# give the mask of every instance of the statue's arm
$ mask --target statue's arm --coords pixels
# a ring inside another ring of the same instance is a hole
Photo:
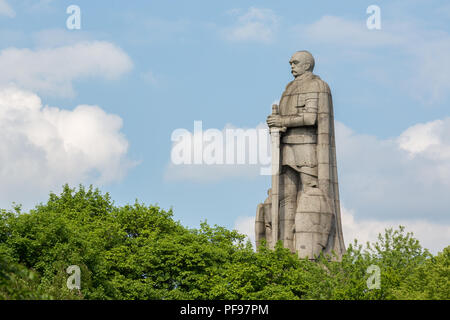
[[[315,125],[317,121],[318,99],[314,98],[306,100],[305,106],[304,110],[300,112],[296,115],[282,116],[281,120],[282,126],[287,127],[294,127],[311,126]]]

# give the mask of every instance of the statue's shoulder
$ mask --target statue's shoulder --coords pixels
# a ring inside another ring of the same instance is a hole
[[[327,83],[320,78],[320,77],[316,75],[312,75],[314,76],[308,81],[304,84],[305,91],[310,92],[329,93],[330,93],[330,89]]]
[[[293,85],[291,84],[293,84],[295,80],[292,81],[291,81],[286,85],[285,90],[285,91],[289,88],[291,88],[289,87]]]

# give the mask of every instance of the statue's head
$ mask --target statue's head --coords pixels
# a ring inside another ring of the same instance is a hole
[[[315,62],[313,56],[307,51],[298,51],[293,54],[293,55],[289,62],[291,66],[291,72],[294,77],[297,77],[308,71],[312,72],[314,68]]]

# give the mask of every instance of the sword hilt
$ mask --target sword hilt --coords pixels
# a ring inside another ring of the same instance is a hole
[[[278,104],[272,104],[272,115],[279,115],[279,108]]]
[[[279,115],[279,105],[277,104],[272,104],[272,115]],[[278,132],[284,132],[282,133],[286,132],[287,128],[285,127],[281,127],[277,128],[273,128],[270,130],[276,130]]]

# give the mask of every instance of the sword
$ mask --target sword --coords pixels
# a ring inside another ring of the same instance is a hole
[[[271,209],[272,223],[272,235],[271,248],[274,249],[275,245],[278,240],[279,222],[279,187],[280,161],[280,140],[281,132],[286,132],[286,127],[272,127],[270,128],[272,151],[272,205]],[[272,104],[272,115],[279,115],[279,106],[276,104]]]

